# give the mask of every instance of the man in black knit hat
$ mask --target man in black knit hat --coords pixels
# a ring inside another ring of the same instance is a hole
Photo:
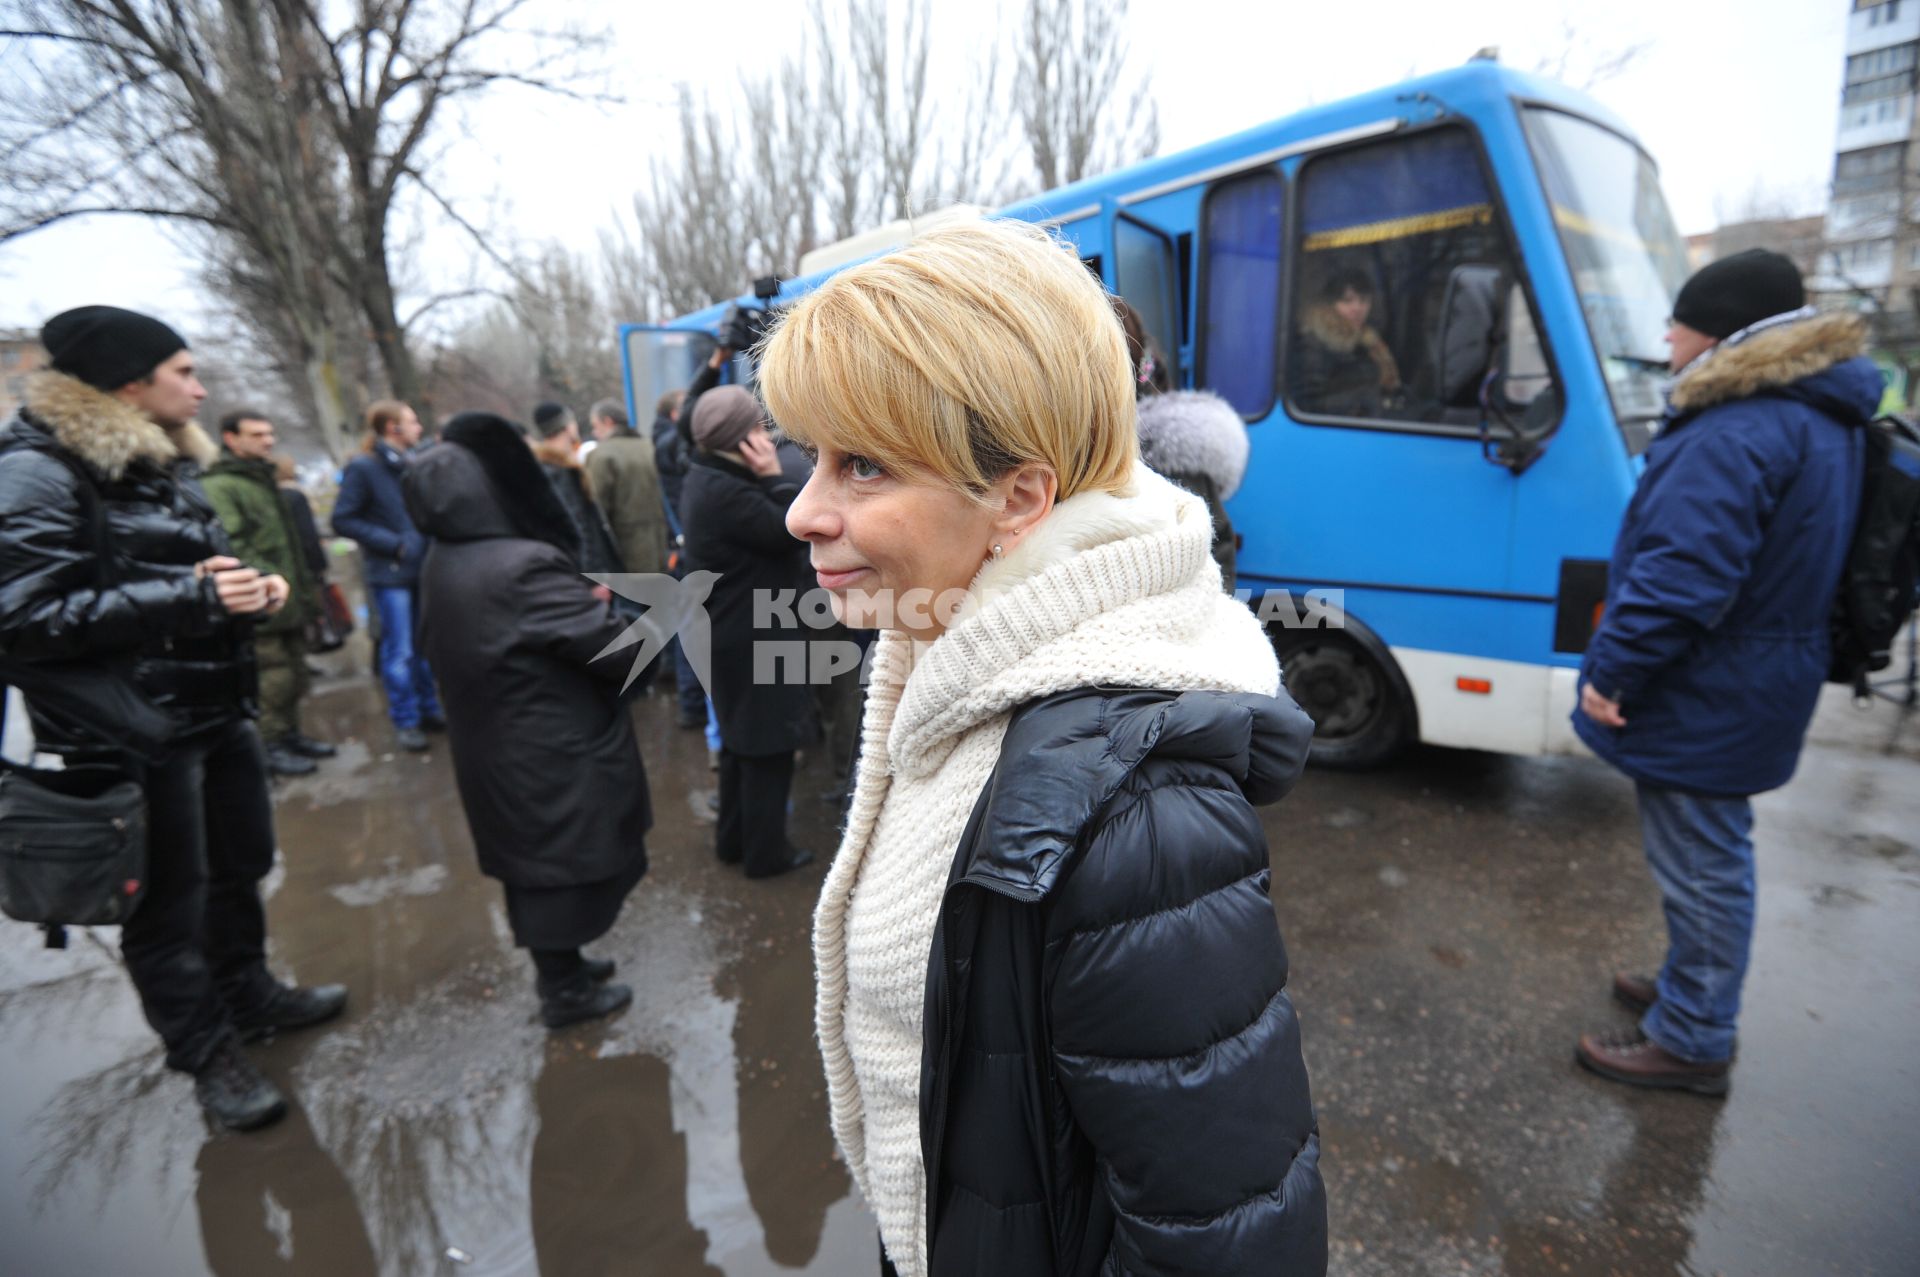
[[[1575,1049],[1579,1064],[1615,1082],[1725,1095],[1754,923],[1755,879],[1750,796],[1785,784],[1792,774],[1829,662],[1828,615],[1857,521],[1865,458],[1863,426],[1876,412],[1884,383],[1865,351],[1865,327],[1856,315],[1815,313],[1791,261],[1755,249],[1712,263],[1687,280],[1675,300],[1668,338],[1675,381],[1612,555],[1604,614],[1584,656],[1575,729],[1587,746],[1636,781],[1647,858],[1662,895],[1670,943],[1658,975],[1616,974],[1613,996],[1642,1015],[1637,1032],[1624,1036],[1585,1035]]]
[[[140,780],[148,806],[147,892],[122,931],[122,952],[149,1022],[166,1045],[168,1066],[194,1075],[197,1098],[216,1123],[239,1130],[266,1125],[285,1114],[285,1098],[240,1050],[242,1040],[332,1019],[345,1007],[344,987],[289,987],[270,976],[265,963],[265,916],[257,885],[272,866],[275,842],[264,752],[251,718],[257,701],[252,629],[287,603],[288,582],[238,561],[196,476],[216,451],[192,420],[205,396],[184,339],[158,319],[117,308],[92,305],[55,316],[41,332],[52,363],[29,381],[24,407],[0,429],[0,675],[25,692],[38,749],[63,756],[70,765],[115,765]]]

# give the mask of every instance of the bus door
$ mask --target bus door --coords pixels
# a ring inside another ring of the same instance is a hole
[[[1131,304],[1141,317],[1146,330],[1158,348],[1156,357],[1165,361],[1170,385],[1180,385],[1179,353],[1181,346],[1179,271],[1175,239],[1165,231],[1129,213],[1118,212],[1113,219],[1107,283],[1111,291]]]
[[[717,344],[713,334],[701,328],[689,326],[627,324],[620,328],[620,344],[626,379],[627,403],[630,421],[637,423],[652,421],[655,403],[668,391],[686,388],[711,356]]]
[[[1233,517],[1246,523],[1242,573],[1393,593],[1387,611],[1409,611],[1421,592],[1467,601],[1507,596],[1515,475],[1483,446],[1483,394],[1503,365],[1507,319],[1521,271],[1474,132],[1450,123],[1311,155],[1294,168],[1285,225],[1271,228],[1282,241],[1277,386],[1246,387],[1251,406],[1267,418],[1253,427],[1254,462]],[[1468,602],[1406,628],[1412,641],[1453,650],[1503,623]],[[1234,212],[1217,189],[1208,208]],[[1209,316],[1215,331],[1234,323],[1233,316]],[[1264,199],[1257,187],[1240,198]]]

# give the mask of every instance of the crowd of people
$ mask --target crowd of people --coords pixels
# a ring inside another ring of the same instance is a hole
[[[786,829],[797,751],[816,747],[831,699],[808,677],[768,678],[761,648],[797,637],[762,600],[819,584],[839,627],[870,650],[842,837],[815,911],[816,1021],[836,1141],[879,1224],[887,1273],[1324,1272],[1328,1239],[1317,1130],[1256,808],[1280,800],[1302,771],[1312,733],[1252,612],[1233,598],[1236,538],[1224,507],[1244,477],[1249,442],[1237,412],[1204,390],[1179,390],[1140,318],[1043,231],[1012,221],[949,225],[835,277],[791,307],[756,354],[757,388],[723,383],[734,352],[720,347],[689,386],[660,398],[644,435],[614,399],[588,410],[589,441],[565,404],[538,404],[526,425],[486,412],[457,413],[425,444],[416,410],[395,400],[367,407],[365,450],[343,469],[332,529],[357,544],[395,744],[422,751],[444,732],[481,870],[499,882],[548,1027],[608,1015],[631,1001],[609,958],[588,956],[646,871],[653,802],[627,698],[672,667],[678,724],[707,732],[718,782],[714,855],[760,880],[810,863]],[[26,696],[41,751],[126,768],[145,788],[152,831],[148,894],[123,930],[123,955],[148,1019],[215,1122],[246,1130],[282,1116],[286,1100],[240,1049],[244,1040],[340,1016],[347,990],[284,985],[270,974],[259,885],[275,856],[270,774],[302,774],[335,749],[304,732],[300,708],[328,565],[310,509],[278,470],[272,419],[248,409],[222,419],[217,447],[193,421],[204,397],[186,341],[157,318],[89,306],[47,321],[49,366],[0,436],[0,668]],[[1782,582],[1835,580],[1860,494],[1858,449],[1843,429],[1870,414],[1877,381],[1853,320],[1806,313],[1797,272],[1748,255],[1695,277],[1675,302],[1673,410],[1623,528],[1603,622],[1588,652],[1578,724],[1592,749],[1635,778],[1673,944],[1660,975],[1615,983],[1647,1015],[1632,1038],[1581,1040],[1580,1062],[1621,1082],[1724,1094],[1752,920],[1751,794],[1790,775],[1820,681],[1818,642],[1794,628]],[[1394,361],[1368,326],[1369,282],[1339,275],[1309,319],[1300,360],[1326,395],[1371,400],[1396,388]],[[624,573],[708,574],[709,678],[676,639],[637,677],[608,653],[642,613],[608,582]],[[914,596],[968,598],[961,612],[893,606]]]

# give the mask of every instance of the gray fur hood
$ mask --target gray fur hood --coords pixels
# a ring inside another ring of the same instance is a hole
[[[1222,398],[1208,391],[1178,390],[1141,399],[1137,405],[1137,426],[1142,460],[1153,470],[1165,476],[1197,473],[1212,480],[1222,501],[1232,497],[1243,481],[1249,454],[1249,442],[1245,424],[1236,410]]]

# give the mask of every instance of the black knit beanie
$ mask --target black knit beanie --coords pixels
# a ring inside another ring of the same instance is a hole
[[[148,376],[160,364],[189,344],[166,323],[141,313],[110,306],[87,306],[65,311],[46,322],[40,338],[51,356],[50,367],[104,391],[112,391]]]
[[[552,437],[562,432],[572,418],[569,409],[562,403],[547,401],[536,406],[533,412],[533,425],[543,439]]]
[[[1800,271],[1786,256],[1756,247],[1707,264],[1685,282],[1671,310],[1674,320],[1708,336],[1722,339],[1771,316],[1800,309],[1807,303]]]

